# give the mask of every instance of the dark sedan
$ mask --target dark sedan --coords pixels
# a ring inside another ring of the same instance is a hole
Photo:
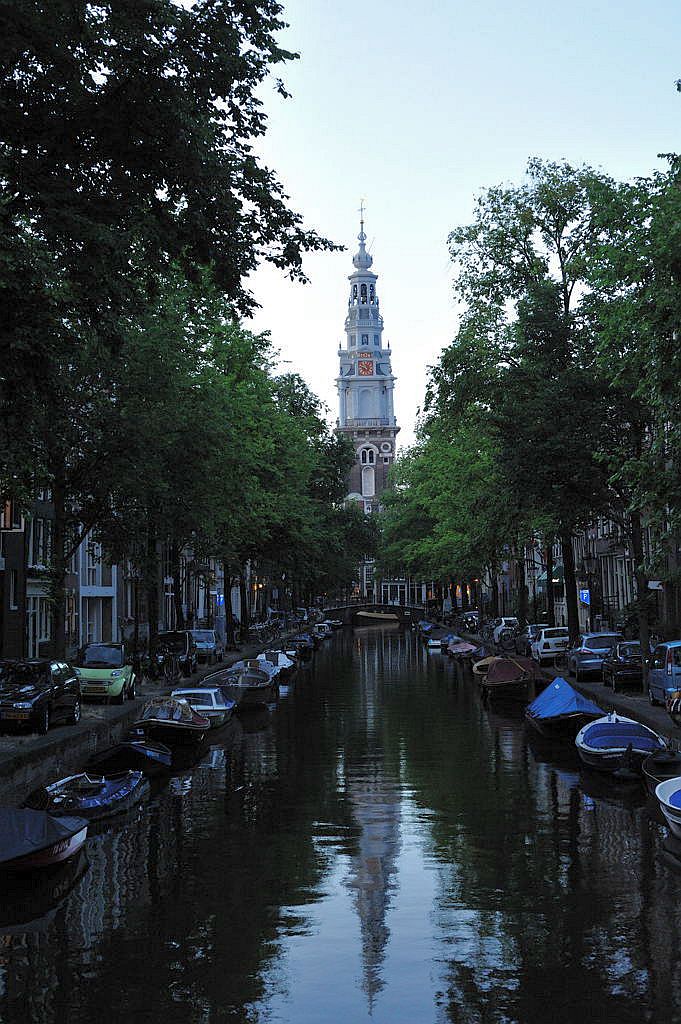
[[[610,685],[615,692],[620,684],[631,683],[640,688],[643,676],[643,664],[640,643],[633,641],[625,641],[615,645],[603,661],[602,672],[604,685]]]
[[[75,724],[80,720],[81,710],[80,685],[74,670],[67,663],[45,659],[30,659],[26,660],[0,660],[0,728],[26,727],[46,735],[51,724],[59,722]]]

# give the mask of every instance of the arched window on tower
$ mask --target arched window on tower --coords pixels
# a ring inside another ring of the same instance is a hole
[[[358,295],[357,284],[353,285],[352,294],[352,300],[354,304],[355,302],[356,304]]]
[[[368,460],[369,464],[374,464],[375,458],[375,454],[373,450],[374,449],[369,449],[368,452]]]
[[[363,465],[367,463],[367,449],[362,449],[361,452],[361,461]]]
[[[374,302],[375,297],[375,293],[374,284],[370,285],[370,303],[373,304]]]
[[[362,496],[366,498],[375,496],[375,472],[373,466],[365,466],[362,470]]]
[[[362,284],[360,293],[361,297],[361,304],[367,304],[367,288],[366,284]]]

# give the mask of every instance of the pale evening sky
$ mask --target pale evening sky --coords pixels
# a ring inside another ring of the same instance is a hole
[[[619,177],[633,177],[661,166],[657,153],[681,150],[681,98],[673,84],[681,75],[681,2],[674,0],[557,3],[553,0],[417,3],[395,0],[337,4],[315,0],[287,0],[281,43],[302,57],[280,70],[292,97],[281,101],[269,87],[264,94],[270,127],[260,151],[277,173],[308,226],[347,246],[347,253],[309,255],[304,263],[311,283],[302,287],[265,267],[250,282],[262,308],[249,326],[270,332],[288,368],[299,371],[336,416],[337,347],[343,339],[351,258],[357,247],[359,198],[366,198],[366,230],[379,279],[378,290],[397,381],[394,397],[402,445],[411,443],[417,409],[423,400],[427,370],[456,331],[446,239],[450,229],[471,219],[475,197],[485,186],[521,180],[529,156],[589,163]]]

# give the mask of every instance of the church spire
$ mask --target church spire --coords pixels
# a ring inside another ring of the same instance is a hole
[[[364,231],[364,201],[362,198],[360,208],[360,230],[358,238],[360,244],[359,249],[353,260],[353,264],[357,270],[368,270],[371,266],[373,262],[371,255],[367,253],[365,245],[366,239],[366,235]]]

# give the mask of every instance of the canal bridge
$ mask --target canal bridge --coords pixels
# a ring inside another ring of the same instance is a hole
[[[414,624],[424,618],[425,612],[425,605],[401,605],[388,603],[362,602],[352,602],[346,604],[332,605],[323,609],[324,616],[329,619],[341,620],[344,625],[356,625],[358,616],[363,615],[397,621],[401,624]]]

